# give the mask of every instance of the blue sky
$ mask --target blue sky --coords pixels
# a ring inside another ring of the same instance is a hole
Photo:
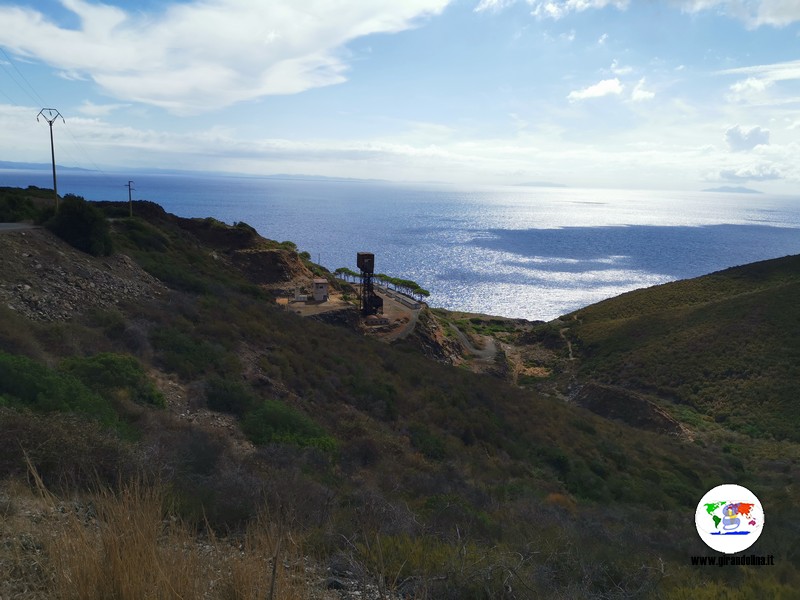
[[[496,184],[546,181],[573,186],[672,189],[744,186],[775,193],[798,193],[800,176],[800,7],[798,0],[407,0],[197,0],[132,2],[119,0],[0,0],[0,161],[48,162],[48,126],[35,118],[41,107],[56,107],[67,121],[55,124],[59,164],[116,171],[132,168],[161,168],[265,174],[286,173],[401,180]]]

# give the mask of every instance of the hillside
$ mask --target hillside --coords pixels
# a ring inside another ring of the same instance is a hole
[[[95,257],[76,251],[45,229],[0,233],[0,254],[9,262],[0,272],[0,511],[5,545],[0,551],[0,594],[16,597],[71,597],[61,575],[84,581],[87,597],[109,597],[109,586],[132,575],[110,558],[114,539],[102,535],[126,527],[115,515],[134,506],[152,537],[131,535],[118,556],[157,556],[186,587],[168,594],[157,576],[143,583],[145,594],[167,597],[266,597],[273,580],[280,587],[275,598],[636,598],[711,598],[725,592],[788,598],[800,584],[797,565],[797,446],[790,435],[783,442],[759,437],[757,451],[742,459],[748,432],[696,428],[694,435],[668,435],[601,417],[564,399],[585,384],[623,386],[629,382],[611,378],[613,354],[602,355],[601,333],[614,349],[611,323],[645,318],[645,301],[627,308],[590,307],[558,326],[434,312],[423,318],[431,335],[458,338],[453,322],[487,375],[426,358],[423,341],[411,339],[391,345],[364,336],[360,331],[300,317],[277,304],[276,297],[311,276],[330,276],[289,243],[265,240],[246,224],[227,225],[211,219],[180,219],[149,203],[134,203],[134,218],[127,217],[127,205],[104,203],[115,254]],[[769,518],[785,526],[766,529],[755,552],[775,554],[781,567],[754,576],[743,569],[707,572],[689,566],[688,556],[707,553],[690,518],[701,495],[723,481],[738,481],[769,501]],[[688,302],[675,291],[674,310],[681,311],[714,298],[745,297],[753,282],[712,282],[699,300]],[[66,541],[84,540],[85,564],[59,562]],[[481,335],[495,339],[500,352],[488,366]],[[31,472],[56,495],[30,496]],[[69,298],[70,309],[39,315],[37,305],[57,306]],[[578,359],[569,361],[566,341],[570,340]],[[630,388],[631,393],[649,394],[653,388]]]
[[[705,429],[717,424],[752,437],[800,441],[800,311],[797,300],[800,295],[800,256],[791,256],[730,269],[699,278],[636,291],[578,311],[564,318],[573,345],[581,359],[577,376],[648,394],[660,400],[674,414],[696,428]]]

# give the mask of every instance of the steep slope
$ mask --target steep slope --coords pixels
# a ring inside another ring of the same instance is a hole
[[[679,407],[676,412],[686,415],[695,411],[699,420],[711,420],[733,430],[756,436],[800,441],[800,256],[791,256],[730,269],[698,278],[635,291],[577,311],[564,319],[570,339],[580,358],[578,377],[583,380],[594,380],[650,394]]]
[[[342,328],[303,319],[276,305],[271,294],[230,258],[255,242],[248,228],[209,221],[185,223],[152,207],[132,219],[120,217],[113,223],[114,244],[169,288],[158,295],[77,311],[58,323],[36,321],[0,305],[0,362],[6,369],[0,381],[0,477],[22,477],[28,456],[48,485],[66,485],[69,494],[95,486],[91,473],[113,486],[119,477],[138,472],[162,481],[178,516],[204,528],[231,533],[230,543],[267,508],[281,527],[291,528],[294,548],[304,548],[333,573],[350,572],[383,590],[388,587],[415,598],[568,598],[699,597],[690,592],[695,585],[712,583],[716,590],[762,590],[762,597],[786,597],[800,582],[796,567],[797,527],[790,517],[799,508],[795,491],[797,445],[763,443],[747,461],[713,443],[651,432],[604,419],[560,399],[428,360],[411,344],[391,347]],[[770,502],[770,518],[786,526],[765,531],[760,552],[774,552],[784,567],[755,582],[742,573],[701,573],[688,567],[688,555],[706,553],[691,520],[698,499],[720,480],[745,483]],[[230,436],[169,414],[183,403],[183,413],[224,412],[254,446],[233,445]],[[143,373],[162,389],[168,409],[159,408],[159,396],[140,392],[148,389]],[[575,354],[590,357],[574,320]],[[474,317],[471,326],[487,331],[500,325]],[[40,562],[41,586],[47,596],[48,562]],[[0,272],[0,283],[13,289],[17,276]],[[53,253],[53,261],[74,261],[71,252]],[[94,406],[104,406],[105,422],[91,417]],[[547,343],[563,343],[556,330]],[[0,555],[0,576],[7,564]]]

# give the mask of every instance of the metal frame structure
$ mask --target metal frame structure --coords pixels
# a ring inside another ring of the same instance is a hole
[[[383,299],[378,296],[374,290],[373,278],[374,270],[374,254],[360,251],[357,255],[357,265],[361,272],[360,312],[364,317],[383,312]]]

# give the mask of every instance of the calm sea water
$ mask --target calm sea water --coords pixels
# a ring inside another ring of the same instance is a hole
[[[331,270],[346,265],[354,270],[357,251],[375,252],[377,272],[415,280],[431,292],[430,304],[451,309],[545,320],[629,290],[698,275],[749,262],[800,253],[800,197],[739,194],[503,187],[464,187],[363,182],[313,181],[172,175],[136,175],[134,198],[156,201],[172,213],[187,217],[214,217],[227,222],[246,221],[267,238],[293,241]],[[66,173],[59,174],[59,192],[78,194],[93,200],[127,200],[126,176]],[[51,187],[52,180],[47,172],[0,171],[0,185]]]

